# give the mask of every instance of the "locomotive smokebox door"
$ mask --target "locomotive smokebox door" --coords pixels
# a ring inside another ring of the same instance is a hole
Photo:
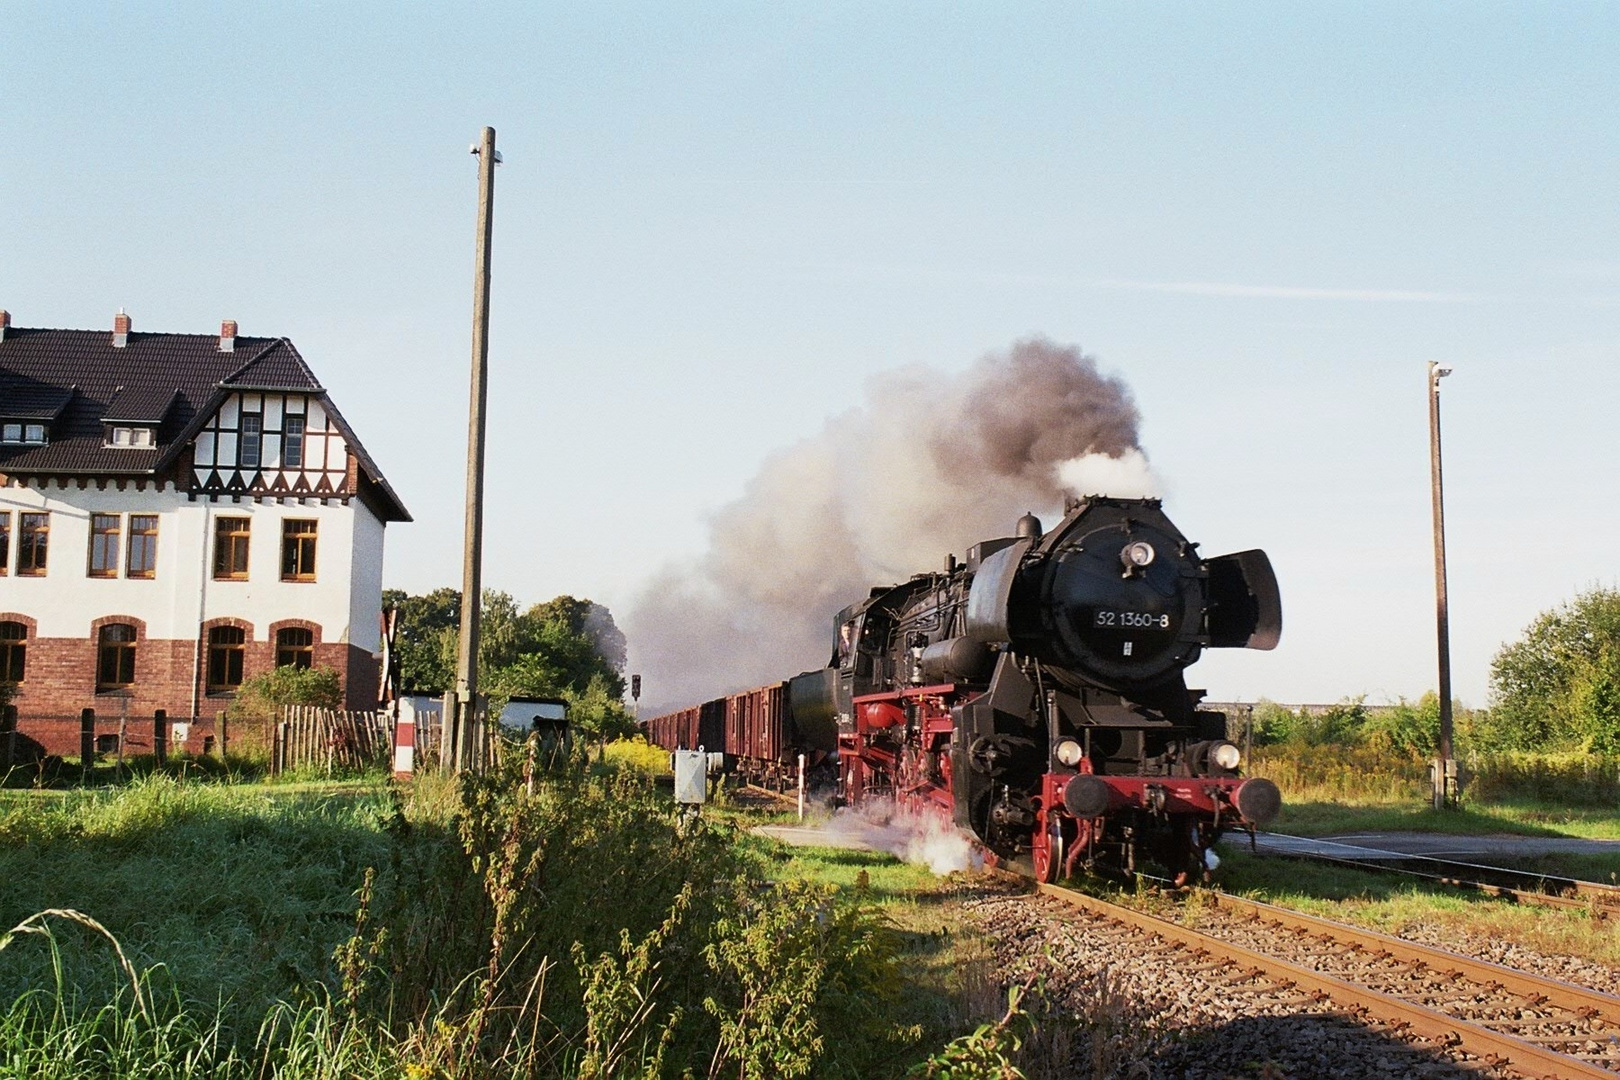
[[[708,755],[701,748],[697,750],[676,750],[672,754],[675,783],[675,800],[678,804],[694,806],[706,803]]]

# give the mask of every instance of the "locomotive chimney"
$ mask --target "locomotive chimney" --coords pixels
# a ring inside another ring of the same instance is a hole
[[[1031,513],[1027,512],[1024,516],[1019,519],[1015,527],[1015,537],[1022,538],[1039,539],[1043,534],[1043,528],[1039,519]]]

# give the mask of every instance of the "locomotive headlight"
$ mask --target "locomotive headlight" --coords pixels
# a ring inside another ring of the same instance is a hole
[[[1064,766],[1073,768],[1083,759],[1083,749],[1079,743],[1073,740],[1066,739],[1059,742],[1055,750],[1055,757]]]
[[[1237,746],[1229,742],[1222,741],[1214,744],[1210,749],[1209,758],[1212,764],[1221,769],[1229,771],[1237,769],[1241,762],[1241,751]]]
[[[1128,571],[1144,568],[1151,564],[1156,556],[1155,550],[1151,544],[1143,541],[1133,541],[1122,549],[1120,557],[1123,564]]]

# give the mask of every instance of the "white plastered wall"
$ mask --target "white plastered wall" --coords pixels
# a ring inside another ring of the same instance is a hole
[[[268,641],[271,622],[299,618],[318,623],[324,643],[351,642],[370,651],[377,651],[382,569],[382,524],[358,500],[346,505],[312,498],[275,501],[191,500],[172,487],[146,489],[68,485],[43,488],[0,487],[0,512],[12,512],[8,573],[0,579],[0,609],[25,614],[37,620],[39,637],[89,637],[92,620],[115,613],[144,620],[148,637],[195,640],[202,621],[231,616],[252,623],[255,640]],[[214,520],[222,515],[250,518],[249,574],[247,581],[217,581],[212,578]],[[282,520],[291,518],[318,521],[315,582],[284,582],[280,580]],[[42,510],[51,513],[47,574],[35,578],[15,574],[19,513]],[[124,578],[129,513],[158,514],[156,575],[151,579]],[[119,577],[110,579],[88,577],[90,514],[120,513]]]

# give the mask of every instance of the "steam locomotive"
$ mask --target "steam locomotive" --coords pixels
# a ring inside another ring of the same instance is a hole
[[[942,570],[879,589],[837,615],[833,654],[825,669],[649,722],[654,741],[672,748],[683,739],[670,717],[722,717],[725,753],[748,764],[747,747],[730,745],[738,701],[768,697],[775,710],[751,710],[752,722],[773,727],[777,761],[750,763],[780,770],[792,752],[837,765],[839,796],[850,805],[890,797],[906,812],[939,815],[973,836],[991,859],[1045,881],[1097,866],[1130,872],[1154,863],[1180,882],[1208,874],[1215,839],[1230,830],[1263,826],[1281,809],[1280,791],[1268,780],[1242,776],[1240,749],[1226,739],[1225,714],[1197,709],[1203,692],[1188,690],[1183,673],[1208,648],[1274,649],[1281,632],[1281,606],[1275,577],[1265,553],[1257,549],[1204,559],[1152,499],[1092,498],[1071,502],[1062,521],[1048,533],[1032,514],[1019,519],[1012,536],[976,543],[961,562],[949,555]]]

